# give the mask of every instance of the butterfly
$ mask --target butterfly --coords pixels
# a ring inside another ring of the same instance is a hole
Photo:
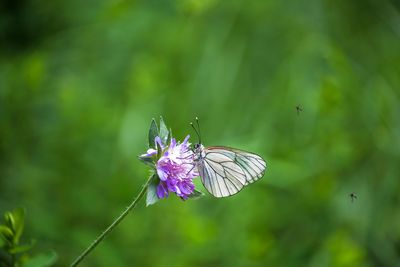
[[[201,142],[199,122],[196,116],[197,130],[191,122],[191,125],[198,136],[199,142],[194,145],[194,161],[197,168],[203,184],[209,193],[218,198],[231,196],[234,195],[240,191],[246,186],[262,178],[266,169],[266,163],[264,159],[257,154],[238,149],[222,146],[218,146],[204,147]]]

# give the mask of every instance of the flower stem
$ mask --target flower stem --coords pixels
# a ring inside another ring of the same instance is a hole
[[[99,235],[81,255],[77,257],[73,263],[69,266],[72,267],[77,266],[102,240],[103,240],[105,236],[111,232],[138,203],[144,195],[148,186],[152,180],[153,176],[150,176],[146,183],[143,186],[141,190],[137,196],[127,208],[115,219],[111,225],[107,227],[107,229],[103,231],[103,233]]]

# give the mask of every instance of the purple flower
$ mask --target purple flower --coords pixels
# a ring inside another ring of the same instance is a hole
[[[156,145],[161,147],[163,153],[157,162],[156,167],[160,182],[157,187],[157,194],[158,198],[164,198],[169,196],[169,192],[174,192],[180,197],[185,200],[192,194],[195,187],[193,183],[193,179],[198,176],[197,168],[195,168],[195,164],[193,160],[194,154],[190,147],[188,140],[190,136],[188,135],[182,143],[177,143],[173,137],[170,144],[166,149],[162,143],[160,138],[156,136]],[[148,151],[147,154],[151,154],[154,151]]]

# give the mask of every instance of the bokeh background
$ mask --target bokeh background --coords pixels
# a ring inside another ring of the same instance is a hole
[[[131,1],[127,0],[69,1],[7,0],[0,3],[0,213],[22,205],[27,211],[25,239],[37,239],[35,251],[55,250],[59,256],[56,266],[67,266],[131,201],[147,178],[149,169],[137,160],[137,156],[146,150],[147,132],[152,118],[162,115],[179,140],[189,133],[197,139],[189,125],[196,115],[200,118],[204,145],[226,145],[257,152],[268,161],[268,169],[263,179],[231,198],[217,199],[207,195],[203,199],[183,202],[174,196],[146,209],[143,201],[80,266],[333,266],[400,266],[400,5],[398,1],[303,0],[299,1],[229,1],[209,0]],[[353,203],[349,195],[353,191],[358,197]],[[299,115],[295,110],[298,104],[304,109]]]

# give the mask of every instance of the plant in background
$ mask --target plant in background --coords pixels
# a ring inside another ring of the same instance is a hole
[[[102,234],[98,236],[80,256],[78,256],[71,266],[76,266],[103,240],[106,235],[112,231],[137,204],[147,192],[146,202],[146,206],[152,205],[160,199],[168,197],[171,192],[174,193],[183,200],[200,197],[204,194],[196,190],[193,181],[194,178],[198,176],[198,172],[195,166],[195,156],[190,147],[189,138],[189,134],[182,143],[178,142],[172,137],[171,130],[168,130],[161,116],[159,126],[153,118],[150,127],[148,137],[148,151],[138,157],[142,162],[151,167],[151,171],[150,176],[142,188],[138,195],[126,209],[113,222]]]
[[[27,244],[21,244],[20,240],[24,229],[25,210],[21,208],[18,208],[12,211],[8,211],[4,213],[4,223],[0,225],[0,267],[14,267],[18,266],[27,267],[44,267],[53,265],[57,258],[56,254],[52,251],[32,256],[28,253],[33,247],[36,241],[32,240]]]

